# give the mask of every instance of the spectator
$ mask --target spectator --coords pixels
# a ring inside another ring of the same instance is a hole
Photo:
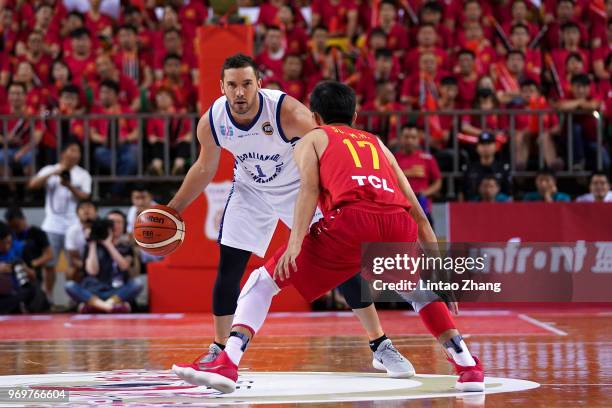
[[[404,26],[397,22],[397,10],[395,1],[391,0],[382,0],[379,4],[379,24],[378,28],[386,35],[386,47],[393,51],[394,55],[398,58],[402,58],[406,50],[409,50],[409,37],[408,32]]]
[[[112,147],[111,138],[115,138],[116,144],[116,171],[118,175],[128,175],[135,174],[137,170],[137,148],[138,131],[132,119],[125,118],[117,119],[97,119],[92,121],[91,140],[94,144],[94,155],[97,165],[104,171],[111,172],[111,163]],[[118,102],[119,85],[111,80],[104,80],[100,85],[100,105],[93,110],[94,113],[112,115],[131,113],[129,108],[122,107]],[[120,193],[120,186],[114,186],[114,193]]]
[[[52,60],[49,56],[45,54],[44,45],[44,33],[38,30],[33,30],[28,36],[26,45],[23,54],[19,58],[20,61],[26,61],[30,63],[34,69],[35,77],[41,82],[46,82],[49,76]]]
[[[102,0],[89,0],[89,10],[85,14],[85,26],[90,32],[95,33],[108,39],[112,38],[113,32],[113,20],[108,16],[101,13],[101,6]]]
[[[496,144],[494,135],[488,132],[483,132],[479,135],[476,150],[478,156],[478,160],[463,166],[464,173],[463,180],[463,200],[472,200],[476,197],[482,178],[486,175],[493,175],[497,179],[502,193],[509,195],[510,191],[510,165],[495,158],[496,150]]]
[[[133,227],[137,216],[143,211],[157,204],[153,199],[151,192],[142,184],[138,184],[133,187],[131,193],[131,200],[132,206],[129,208],[127,216],[127,232],[131,234],[133,231]]]
[[[311,4],[312,12],[312,18],[311,22],[313,27],[323,24],[328,28],[331,35],[337,37],[345,37],[350,39],[357,34],[358,15],[356,3],[352,0],[313,0]]]
[[[300,10],[294,12],[294,8],[287,4],[282,4],[278,10],[277,17],[284,33],[287,53],[302,56],[308,52],[308,43],[309,39],[308,36],[302,27],[296,23],[295,13],[301,14]]]
[[[417,36],[417,46],[407,52],[403,65],[406,71],[407,75],[412,75],[419,69],[413,62],[419,61],[421,56],[426,53],[430,53],[433,54],[436,60],[436,66],[440,69],[445,70],[448,68],[449,60],[447,52],[442,49],[437,45],[438,43],[437,34],[434,26],[429,24],[422,24],[419,28]]]
[[[498,100],[501,104],[511,108],[521,104],[521,94],[520,83],[527,79],[537,80],[532,78],[526,73],[525,66],[525,56],[521,51],[513,50],[507,54],[505,63],[497,63],[492,66],[492,75],[496,83],[496,95]]]
[[[568,22],[563,24],[561,28],[562,38],[562,47],[553,50],[551,55],[559,76],[564,78],[565,74],[565,62],[569,53],[579,53],[582,57],[585,67],[590,67],[590,57],[589,52],[581,47],[581,33],[579,25],[574,22]]]
[[[457,43],[458,47],[467,49],[473,52],[476,57],[475,63],[477,71],[479,75],[484,75],[488,73],[490,68],[490,64],[496,60],[496,54],[489,40],[485,38],[484,29],[480,23],[474,21],[465,23],[465,28],[463,38],[460,35]],[[473,0],[470,4],[474,4]]]
[[[567,97],[572,94],[572,89],[571,80],[574,75],[585,74],[586,72],[583,59],[580,53],[574,53],[576,52],[568,54],[565,63],[565,75],[562,77],[560,77],[560,91],[558,88],[556,94],[553,94],[555,99],[563,99]]]
[[[311,44],[310,49],[305,59],[304,74],[314,82],[319,80],[323,76],[325,60],[326,60],[328,36],[328,29],[324,26],[314,26],[311,35]]]
[[[191,141],[193,136],[192,123],[189,118],[180,118],[169,116],[177,113],[174,103],[174,94],[171,89],[161,88],[156,92],[155,99],[156,112],[162,115],[159,117],[155,117],[148,120],[147,125],[147,136],[150,147],[152,161],[148,169],[149,173],[160,176],[164,174],[164,148],[166,142],[170,144],[169,149],[171,157],[173,161],[171,172],[172,175],[186,174],[186,162],[191,158]]]
[[[609,72],[605,63],[612,54],[612,17],[609,17],[607,22],[606,37],[607,41],[603,42],[601,46],[595,47],[592,52],[592,57],[593,71],[597,79],[604,81],[609,81],[611,77],[610,72]]]
[[[511,44],[512,42],[512,36],[514,32],[514,28],[521,25],[527,29],[527,36],[532,39],[536,37],[539,31],[538,26],[530,21],[530,12],[528,4],[525,0],[513,0],[511,6],[511,19],[503,19],[502,26],[503,32],[510,37]],[[517,47],[514,43],[512,47]],[[526,50],[520,49],[524,52]]]
[[[49,95],[46,104],[46,108],[50,110],[57,107],[59,103],[60,92],[62,88],[72,82],[72,75],[69,68],[63,60],[57,60],[52,63],[49,75],[47,88]],[[83,97],[83,102],[85,101],[84,94]]]
[[[394,69],[394,59],[392,51],[386,48],[382,48],[375,51],[375,60],[373,66],[366,66],[359,74],[360,79],[356,86],[356,91],[359,101],[364,104],[372,102],[376,96],[377,84],[382,81],[391,82],[396,89],[399,87],[399,69]]]
[[[70,35],[75,29],[85,28],[85,17],[79,12],[75,10],[69,12],[59,28],[59,36],[61,40],[57,37],[56,42],[53,46],[52,54],[56,57],[62,52],[64,58],[68,56],[73,52],[72,47],[72,40]]]
[[[535,181],[536,191],[526,193],[523,198],[524,201],[534,201],[557,202],[570,202],[571,198],[568,194],[557,191],[556,178],[554,174],[551,170],[544,169],[539,171],[536,176]]]
[[[376,87],[376,98],[366,103],[362,106],[361,110],[365,112],[373,112],[373,115],[364,115],[358,116],[357,124],[366,130],[375,134],[381,138],[389,148],[393,149],[398,146],[398,137],[402,123],[400,115],[396,113],[402,110],[402,105],[396,102],[397,95],[396,86],[392,81],[382,79],[379,81]]]
[[[533,114],[519,115],[516,120],[517,137],[515,142],[516,148],[515,154],[516,168],[520,170],[527,168],[528,161],[532,145],[536,142],[539,149],[541,149],[544,160],[546,166],[555,170],[560,170],[563,166],[563,160],[558,157],[554,139],[560,132],[559,120],[555,113],[544,113],[540,122],[539,115]],[[521,96],[522,104],[521,109],[536,110],[542,110],[551,109],[551,107],[542,95],[538,84],[533,80],[525,80],[520,83],[521,89]]]
[[[153,82],[153,72],[151,66],[151,57],[149,52],[138,49],[138,33],[135,27],[130,25],[124,24],[118,30],[118,49],[113,53],[115,65],[122,74],[132,79],[135,83],[144,88],[150,87]]]
[[[528,25],[520,23],[511,27],[510,35],[509,39],[512,50],[520,51],[525,56],[525,73],[533,78],[539,78],[542,72],[542,56],[541,51],[537,49],[533,49],[529,47],[532,37],[531,32]],[[513,3],[516,4],[524,4],[523,2]]]
[[[28,182],[28,189],[40,189],[44,187],[46,191],[45,204],[45,217],[41,227],[46,232],[55,258],[44,267],[44,284],[45,292],[50,301],[55,283],[55,269],[60,253],[64,248],[66,230],[73,224],[77,223],[76,208],[78,201],[90,197],[92,180],[89,173],[79,165],[81,158],[81,148],[77,141],[70,141],[63,145],[59,163],[45,166]]]
[[[158,89],[163,88],[172,89],[174,96],[175,106],[178,112],[193,112],[196,108],[197,93],[192,83],[189,75],[183,75],[181,72],[181,61],[180,56],[173,54],[168,54],[164,60],[164,75],[162,80],[156,81],[150,91],[150,98],[153,103]]]
[[[576,202],[599,202],[612,203],[612,191],[610,191],[610,182],[607,174],[602,172],[595,172],[591,174],[589,184],[589,193],[577,197]]]
[[[13,240],[10,228],[4,223],[0,222],[0,314],[27,312],[41,312],[48,308],[48,304],[37,280],[35,271],[23,262],[25,243],[21,241]]]
[[[280,21],[281,23],[286,24],[284,20],[281,16],[283,6],[290,6],[286,0],[270,0],[264,2],[260,5],[260,9],[257,22],[257,28],[259,33],[264,33],[267,27],[275,25]],[[292,23],[300,27],[305,26],[305,21],[300,11],[291,7],[293,20]]]
[[[47,234],[38,227],[29,225],[24,214],[19,207],[12,207],[7,209],[4,216],[7,223],[12,232],[14,240],[23,242],[24,246],[22,255],[22,259],[28,267],[32,268],[35,272],[37,281],[42,281],[42,270],[45,265],[53,259],[53,252],[48,239]]]
[[[499,109],[499,103],[493,91],[489,88],[478,88],[476,95],[476,99],[473,108],[480,111],[480,113],[462,117],[461,132],[466,135],[477,136],[485,132],[494,134],[496,139],[500,144],[506,142],[506,136],[503,132],[508,129],[508,120],[505,114],[492,113],[493,110]]]
[[[577,74],[572,79],[571,94],[566,99],[559,102],[558,107],[564,111],[571,111],[580,109],[590,111],[586,113],[573,114],[572,128],[573,138],[574,163],[577,168],[591,168],[591,165],[597,163],[598,146],[597,145],[597,134],[598,118],[593,115],[592,111],[599,111],[602,106],[602,102],[599,98],[592,94],[592,85],[589,76],[585,74]],[[607,169],[610,167],[610,158],[607,150],[605,146],[601,146],[601,151],[603,167]]]
[[[303,62],[299,55],[293,54],[287,54],[283,64],[283,75],[279,82],[286,93],[300,101],[305,101],[307,91],[303,73]]]
[[[96,59],[96,76],[94,81],[90,82],[91,93],[95,101],[100,100],[100,85],[102,81],[109,80],[116,82],[119,86],[119,90],[118,99],[121,106],[130,108],[133,111],[139,111],[141,106],[140,97],[140,91],[136,82],[131,78],[120,72],[115,65],[110,57],[106,54],[100,54]]]
[[[16,66],[13,78],[15,82],[23,83],[26,87],[26,101],[25,101],[27,112],[34,114],[39,113],[44,102],[46,102],[47,90],[46,88],[41,88],[39,79],[35,77],[35,73],[32,64],[22,59]]]
[[[441,174],[435,159],[429,154],[424,152],[419,148],[422,140],[422,130],[410,125],[402,127],[400,143],[401,151],[395,154],[399,166],[405,174],[421,205],[425,213],[431,222],[431,197],[437,194],[440,190],[442,186]]]
[[[89,30],[83,27],[74,30],[70,33],[72,53],[64,58],[69,69],[73,76],[73,82],[80,86],[85,86],[86,83],[94,79],[96,67],[95,64],[95,57],[92,51],[92,44]]]
[[[282,66],[286,50],[283,46],[283,36],[282,32],[278,26],[270,26],[266,31],[263,50],[259,53],[255,59],[256,64],[258,65],[260,70],[266,78],[272,77],[281,78],[282,76]]]
[[[478,189],[478,195],[474,197],[471,201],[482,202],[507,202],[511,201],[511,197],[507,195],[500,192],[500,187],[498,179],[492,174],[488,174],[483,176],[479,184]]]
[[[472,107],[475,100],[478,80],[479,76],[476,70],[475,63],[475,53],[466,49],[461,49],[457,55],[457,64],[454,70],[457,78],[459,91],[458,95],[458,105],[460,108],[467,109]]]
[[[34,159],[34,147],[38,144],[42,137],[42,133],[41,126],[39,122],[34,125],[34,140],[30,139],[32,134],[31,127],[34,121],[28,120],[26,116],[32,113],[26,108],[26,85],[20,82],[12,82],[8,88],[8,109],[4,110],[3,114],[14,115],[15,117],[6,121],[6,126],[7,134],[3,134],[4,130],[0,130],[0,139],[3,149],[0,150],[0,175],[4,175],[5,168],[8,168],[9,175],[23,171],[27,175],[31,170],[30,166]]]
[[[91,225],[93,221],[97,218],[97,205],[90,199],[80,200],[77,206],[76,211],[79,222],[71,225],[66,231],[65,248],[71,269],[66,275],[66,281],[73,280],[77,281],[82,278],[84,253],[87,245],[87,239],[90,233]]]
[[[92,224],[90,238],[84,254],[84,261],[86,276],[79,284],[73,281],[67,282],[65,288],[68,293],[79,305],[79,312],[129,312],[131,308],[128,302],[133,301],[143,288],[140,278],[130,278],[133,273],[134,257],[133,247],[125,236],[125,216],[119,211],[112,211],[105,220],[97,219]]]
[[[123,23],[130,25],[135,27],[138,33],[138,45],[139,49],[153,49],[155,42],[155,32],[147,27],[144,20],[145,20],[144,13],[137,7],[130,5],[126,5],[123,10]]]
[[[197,64],[195,55],[192,50],[187,49],[183,45],[180,31],[176,29],[169,29],[164,33],[163,40],[164,47],[154,54],[153,68],[154,68],[155,79],[158,80],[162,79],[164,74],[163,67],[165,56],[173,54],[178,55],[181,59],[181,75],[186,77],[195,82],[197,79]]]
[[[561,48],[564,40],[562,30],[563,32],[563,25],[567,23],[575,23],[575,0],[558,0],[556,8],[556,16],[554,16],[549,12],[544,19],[547,26],[544,47],[550,50]],[[580,38],[584,40],[588,38],[586,30],[583,25],[578,25]]]
[[[419,21],[423,24],[429,24],[434,26],[437,34],[438,41],[437,46],[443,49],[450,50],[453,48],[454,41],[453,34],[443,22],[442,20],[443,14],[443,7],[439,1],[428,1],[423,3],[421,8]],[[414,34],[413,38],[417,36]]]
[[[439,69],[436,56],[430,52],[420,53],[418,71],[414,74],[404,80],[401,93],[401,102],[410,107],[424,107],[427,101],[431,97],[435,97],[438,93],[437,88],[442,77],[446,76],[445,72]]]

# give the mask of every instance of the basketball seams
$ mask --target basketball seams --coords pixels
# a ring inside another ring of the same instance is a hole
[[[137,218],[139,218],[144,215],[153,214],[164,216],[169,220],[173,222],[175,226],[157,225],[136,225],[134,231],[147,229],[150,230],[173,230],[175,231],[174,235],[160,242],[148,243],[141,242],[136,236],[137,234],[134,235],[134,239],[139,246],[146,250],[151,250],[150,253],[163,252],[165,247],[175,244],[174,248],[169,251],[171,252],[183,242],[185,231],[185,226],[184,222],[169,212],[159,208],[153,208],[142,211]]]
[[[170,244],[176,241],[181,241],[183,240],[184,232],[180,230],[176,230],[175,234],[171,237],[163,241],[155,243],[143,243],[134,238],[138,245],[144,248],[151,249],[158,249],[162,247]]]
[[[141,215],[149,213],[158,213],[164,215],[170,219],[175,223],[177,229],[181,229],[183,230],[185,229],[184,224],[184,222],[180,220],[170,213],[169,212],[162,209],[156,208],[152,208],[154,209],[149,209],[145,210],[139,214]]]

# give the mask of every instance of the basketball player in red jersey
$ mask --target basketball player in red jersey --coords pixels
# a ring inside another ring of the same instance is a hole
[[[350,127],[355,119],[356,98],[352,89],[338,82],[326,81],[316,86],[311,96],[310,106],[319,127],[311,131],[295,146],[295,158],[302,179],[295,210],[293,226],[288,244],[280,249],[264,266],[254,271],[241,291],[231,333],[224,351],[213,361],[203,364],[181,364],[173,366],[173,371],[184,380],[194,384],[210,386],[222,392],[234,392],[238,376],[238,364],[250,340],[263,324],[273,297],[284,287],[292,284],[304,298],[311,301],[357,274],[361,268],[361,242],[407,242],[436,243],[436,238],[408,182],[391,153],[376,136]],[[484,374],[480,361],[472,356],[454,324],[446,304],[438,300],[414,304],[427,328],[443,347],[459,376],[455,388],[464,391],[484,391]],[[308,229],[318,203],[325,217]]]

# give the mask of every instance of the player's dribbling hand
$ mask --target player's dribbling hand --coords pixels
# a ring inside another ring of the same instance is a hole
[[[293,267],[293,271],[297,271],[296,259],[300,252],[300,248],[295,249],[290,247],[288,247],[278,261],[275,268],[273,278],[282,281],[289,278],[291,273],[290,266]]]

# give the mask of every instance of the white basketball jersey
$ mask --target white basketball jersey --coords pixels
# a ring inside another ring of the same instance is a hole
[[[251,123],[246,125],[241,125],[235,122],[232,116],[227,98],[223,96],[217,99],[212,105],[209,111],[209,118],[211,130],[216,143],[221,147],[231,152],[235,158],[234,178],[236,182],[248,183],[261,187],[276,187],[296,183],[299,179],[299,173],[293,157],[293,144],[289,139],[295,135],[285,135],[281,126],[280,119],[281,106],[286,95],[281,91],[263,89],[259,90],[259,111]]]

